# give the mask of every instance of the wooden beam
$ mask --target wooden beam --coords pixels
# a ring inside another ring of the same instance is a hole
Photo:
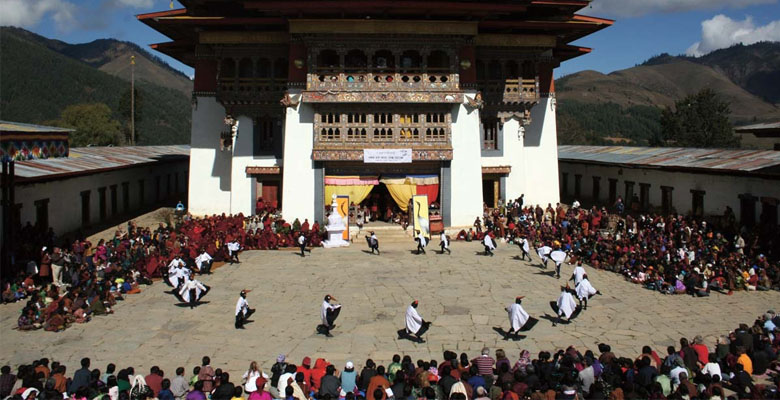
[[[289,19],[290,33],[326,33],[349,34],[406,34],[411,33],[423,35],[467,35],[472,36],[477,34],[478,22],[456,21],[391,20],[362,20],[346,19],[340,20],[296,19]]]
[[[368,2],[361,0],[321,1],[252,1],[245,3],[244,8],[265,11],[299,11],[313,10],[320,11],[327,7],[336,11],[340,9],[357,12],[361,11],[394,10],[406,9],[411,10],[424,10],[439,11],[442,15],[452,11],[463,12],[471,12],[488,11],[492,13],[499,12],[523,12],[527,10],[527,6],[522,4],[487,4],[483,2],[446,2],[424,1],[398,1],[380,0]]]
[[[199,43],[204,44],[282,44],[289,43],[289,33],[277,31],[267,32],[237,31],[205,31],[199,33]]]
[[[476,45],[486,47],[555,47],[557,43],[557,38],[553,35],[533,35],[511,34],[479,34],[476,39]]]

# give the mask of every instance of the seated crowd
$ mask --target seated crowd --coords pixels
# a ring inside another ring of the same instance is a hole
[[[559,204],[555,209],[550,205],[544,210],[540,207],[522,207],[522,199],[518,199],[505,206],[484,211],[484,225],[478,217],[472,229],[459,231],[458,240],[481,240],[486,233],[510,243],[523,236],[536,248],[544,246],[567,251],[571,265],[580,261],[595,268],[608,270],[623,274],[628,280],[662,292],[706,296],[713,290],[730,294],[735,290],[780,290],[780,236],[776,226],[750,230],[737,227],[732,214],[725,216],[722,228],[715,228],[705,220],[679,215],[632,214],[609,213],[606,208],[565,207]]]
[[[23,330],[43,329],[58,332],[73,323],[87,322],[94,316],[112,313],[112,308],[127,295],[140,292],[140,285],[151,285],[153,279],[167,275],[169,262],[178,255],[193,272],[208,272],[199,270],[202,265],[198,256],[206,252],[215,263],[230,260],[228,243],[235,243],[241,249],[275,249],[294,246],[298,232],[303,232],[313,246],[319,245],[322,238],[317,222],[310,229],[308,220],[301,224],[297,219],[291,224],[270,213],[265,213],[261,216],[246,218],[241,215],[216,215],[204,218],[185,217],[174,227],[160,223],[156,229],[140,228],[131,220],[126,230],[118,229],[110,240],[100,240],[96,246],[83,238],[61,244],[52,233],[46,236],[47,240],[40,248],[38,256],[30,259],[10,279],[2,281],[2,302],[26,301],[26,306],[22,309],[17,328]]]
[[[727,336],[719,337],[714,347],[705,346],[700,335],[691,340],[681,338],[679,347],[669,346],[663,358],[648,345],[636,354],[618,356],[604,343],[598,344],[598,354],[591,350],[580,351],[573,346],[553,352],[541,351],[534,360],[527,350],[520,351],[518,360],[510,360],[503,350],[496,350],[494,359],[486,347],[475,358],[445,350],[442,360],[413,360],[408,356],[395,355],[388,366],[378,365],[369,358],[360,370],[348,361],[341,371],[321,357],[312,364],[310,357],[304,357],[300,365],[293,365],[281,354],[266,373],[253,361],[238,383],[233,383],[228,371],[213,368],[208,356],[185,377],[185,367],[178,367],[173,377],[168,378],[158,366],[152,367],[148,375],[136,374],[132,366],[117,371],[115,364],[109,364],[105,371],[92,369],[89,358],[81,359],[81,368],[69,375],[64,365],[44,359],[18,366],[15,375],[9,366],[3,366],[0,378],[0,399],[23,400],[85,399],[124,400],[158,399],[163,400],[276,400],[420,400],[629,399],[778,399],[780,336],[775,335],[780,317],[770,310],[749,326],[742,324]]]

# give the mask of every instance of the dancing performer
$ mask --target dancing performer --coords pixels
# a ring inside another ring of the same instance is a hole
[[[305,236],[304,237],[304,232],[300,231],[297,241],[298,245],[300,249],[301,253],[300,252],[301,257],[305,257],[305,251],[307,251],[306,247],[307,240]],[[311,250],[307,250],[310,252],[311,252]]]
[[[561,286],[561,293],[556,302],[551,302],[551,305],[557,316],[558,322],[563,323],[563,315],[567,318],[568,323],[577,310],[577,305],[571,293],[571,288],[567,285],[565,286]],[[557,323],[553,321],[553,326],[557,326]]]
[[[373,255],[375,250],[378,256],[380,253],[378,246],[378,239],[374,231],[370,231],[370,235],[365,236],[368,246],[371,251],[371,255],[372,253]]]
[[[492,251],[496,249],[495,243],[492,238],[489,232],[484,235],[483,240],[483,245],[485,253],[484,254],[485,256],[489,255],[492,256],[494,255]]]
[[[517,337],[520,331],[529,319],[530,318],[529,314],[525,311],[521,305],[522,300],[525,296],[517,296],[514,304],[509,305],[506,309],[509,316],[510,328],[507,335],[507,340],[510,335]]]
[[[340,312],[342,306],[339,304],[331,304],[330,301],[339,301],[330,295],[326,295],[321,306],[321,318],[322,324],[317,327],[318,332],[328,337],[332,337],[331,330],[335,327],[334,323]]]
[[[235,263],[240,263],[238,256],[238,252],[240,251],[240,244],[237,239],[234,239],[227,243],[227,247],[230,259],[229,260],[231,265]]]
[[[561,249],[557,249],[550,252],[549,258],[553,260],[555,264],[556,277],[560,280],[560,273],[562,264],[565,260],[567,256],[567,253]]]
[[[168,265],[168,283],[175,288],[178,289],[184,281],[184,277],[190,275],[190,270],[186,267],[186,263],[182,260],[180,255],[176,255],[172,261]]]
[[[576,286],[575,289],[578,298],[580,302],[580,306],[582,310],[586,310],[589,298],[597,294],[601,295],[600,291],[594,288],[589,281],[586,273]]]
[[[199,281],[195,279],[191,279],[189,276],[185,276],[184,281],[178,293],[179,296],[184,303],[188,303],[191,309],[198,305],[199,305],[201,299],[207,294],[211,287],[204,285]]]
[[[206,274],[211,274],[211,267],[213,263],[213,259],[211,255],[203,249],[202,253],[196,257],[194,261],[197,267],[199,272],[201,275]]]
[[[530,249],[528,241],[524,236],[521,236],[518,241],[518,245],[522,251],[521,260],[525,260],[527,256],[530,262],[531,259],[530,255],[529,253]]]
[[[540,258],[542,262],[543,268],[546,269],[547,267],[547,263],[549,259],[552,249],[550,246],[544,245],[536,249],[538,255]]]
[[[246,299],[246,294],[252,290],[244,290],[240,291],[240,296],[237,302],[235,312],[235,329],[245,329],[244,326],[248,319],[256,310],[249,308],[249,305]]]
[[[424,320],[417,311],[419,303],[416,299],[407,307],[405,318],[405,331],[408,336],[413,335],[416,337],[416,342],[423,343],[426,341],[421,337],[429,328],[431,324],[430,322]]]
[[[421,231],[417,230],[417,236],[415,237],[415,241],[417,241],[417,254],[425,254],[425,249],[424,249],[427,245],[427,240],[426,238]]]
[[[569,280],[573,281],[576,287],[580,282],[586,276],[586,272],[582,265],[582,261],[578,261],[576,267],[575,267],[571,277]]]
[[[449,256],[451,253],[449,248],[450,242],[448,237],[447,236],[445,231],[442,231],[440,237],[440,243],[441,253],[439,254],[444,254],[445,250]]]

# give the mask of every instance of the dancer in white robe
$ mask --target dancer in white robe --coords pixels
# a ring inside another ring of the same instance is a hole
[[[451,252],[449,248],[450,243],[445,231],[442,231],[440,237],[440,243],[441,253],[439,254],[444,254],[445,250],[449,256]]]
[[[484,254],[485,256],[489,255],[492,256],[494,255],[492,251],[496,248],[495,244],[492,238],[489,234],[486,233],[483,238],[483,245],[485,253]]]
[[[375,250],[377,255],[381,255],[380,254],[378,243],[378,238],[373,230],[372,232],[371,230],[370,235],[365,236],[367,241],[368,247],[373,255]]]
[[[598,290],[593,287],[589,281],[589,280],[586,274],[580,281],[575,288],[575,290],[581,306],[583,310],[586,310],[589,298],[597,294],[602,294]]]
[[[556,312],[559,322],[563,322],[563,317],[566,317],[567,321],[571,319],[572,315],[574,314],[577,309],[577,304],[572,296],[570,287],[567,285],[561,287],[561,293],[558,298],[556,303],[553,304],[553,310]],[[553,326],[557,326],[556,322],[553,322]]]
[[[525,260],[527,256],[530,262],[531,259],[530,254],[529,255],[530,249],[530,247],[528,241],[525,237],[520,237],[517,243],[521,250],[522,251],[521,260]]]
[[[567,256],[566,252],[561,249],[557,249],[550,252],[550,257],[555,263],[556,278],[560,279],[560,273],[562,264],[565,260]]]
[[[517,296],[514,304],[509,305],[506,309],[508,313],[510,325],[510,329],[507,336],[512,335],[517,336],[520,331],[529,319],[529,314],[525,311],[521,305],[521,302],[524,296]]]
[[[195,279],[190,279],[190,276],[185,276],[184,281],[178,293],[182,301],[189,304],[191,309],[198,305],[200,301],[206,294],[210,288],[204,285],[199,281]]]
[[[425,254],[425,249],[424,249],[427,245],[427,239],[423,233],[421,232],[423,231],[417,231],[417,237],[416,235],[415,239],[417,242],[417,254]]]
[[[586,272],[584,268],[582,266],[582,262],[578,261],[577,265],[574,269],[573,273],[570,279],[574,282],[575,286],[579,285],[580,281],[586,276]]]
[[[431,323],[424,320],[417,311],[418,304],[420,303],[416,300],[407,307],[405,318],[405,329],[407,335],[414,335],[417,341],[421,343],[425,342],[422,336],[429,328]]]
[[[536,251],[542,262],[544,270],[545,269],[547,268],[547,262],[549,259],[551,251],[552,253],[552,248],[549,246],[544,246],[539,247]]]
[[[168,282],[175,288],[179,288],[183,282],[183,278],[191,273],[186,267],[186,263],[177,255],[168,265]]]
[[[342,306],[339,304],[331,304],[330,301],[339,301],[330,295],[326,295],[321,306],[321,318],[322,324],[317,329],[318,333],[321,333],[328,337],[332,337],[329,331],[336,327],[334,323],[340,312]]]
[[[201,254],[196,257],[194,261],[201,275],[206,274],[211,274],[211,267],[213,262],[213,258],[204,250]]]
[[[230,242],[228,242],[226,246],[228,250],[229,256],[229,261],[231,265],[235,263],[240,263],[238,256],[240,249],[240,244],[235,238]]]

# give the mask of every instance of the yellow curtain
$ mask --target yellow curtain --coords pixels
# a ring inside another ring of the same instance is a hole
[[[350,203],[359,204],[368,196],[374,186],[375,185],[325,185],[325,204],[331,205],[333,194],[340,195],[348,195]]]
[[[416,185],[412,184],[391,184],[385,183],[386,186],[392,197],[402,211],[407,212],[409,200],[416,194]]]

